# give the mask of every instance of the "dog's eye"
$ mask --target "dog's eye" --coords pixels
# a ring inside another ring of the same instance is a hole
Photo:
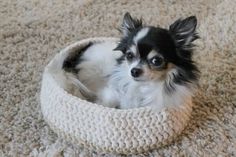
[[[133,53],[132,52],[128,52],[126,53],[126,57],[128,60],[132,60],[134,57]]]
[[[162,57],[158,56],[156,57],[155,57],[151,59],[151,63],[155,66],[160,67],[164,65],[164,59]]]

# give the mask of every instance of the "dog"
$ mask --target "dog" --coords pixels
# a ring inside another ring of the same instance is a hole
[[[151,106],[160,110],[166,107],[182,105],[187,100],[192,97],[198,85],[200,73],[192,57],[195,45],[192,43],[200,37],[196,32],[197,20],[195,16],[191,16],[184,19],[179,19],[170,25],[168,29],[157,27],[144,25],[141,19],[133,18],[128,12],[124,16],[120,30],[123,34],[119,42],[107,42],[91,44],[77,57],[76,61],[71,64],[69,59],[64,61],[63,66],[64,71],[73,68],[76,72],[70,79],[80,90],[87,100],[109,107],[123,109],[127,109],[140,107]]]

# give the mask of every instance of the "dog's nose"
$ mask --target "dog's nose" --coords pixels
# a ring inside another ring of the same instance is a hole
[[[143,72],[142,69],[137,68],[133,68],[131,71],[131,75],[134,77],[139,77],[142,73]]]

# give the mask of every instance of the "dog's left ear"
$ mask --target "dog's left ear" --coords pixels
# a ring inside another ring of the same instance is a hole
[[[141,27],[142,25],[142,20],[134,18],[131,17],[131,16],[127,11],[124,16],[123,21],[121,27],[121,29],[120,29],[126,37],[130,32],[131,32],[137,28]]]
[[[195,16],[191,16],[187,18],[182,20],[180,19],[176,21],[172,24],[170,25],[169,30],[174,39],[176,44],[178,48],[185,49],[191,49],[193,46],[192,42],[197,39],[199,38],[195,30],[196,30],[197,23],[197,19]]]

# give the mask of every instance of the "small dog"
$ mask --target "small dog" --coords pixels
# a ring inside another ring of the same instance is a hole
[[[198,37],[196,30],[197,21],[196,17],[192,16],[185,19],[180,19],[171,24],[169,29],[143,25],[141,20],[133,18],[127,12],[124,16],[121,28],[123,36],[119,42],[107,42],[89,45],[79,57],[73,67],[76,71],[76,78],[70,79],[81,89],[80,92],[90,98],[89,100],[105,106],[123,109],[133,108],[147,106],[152,106],[160,110],[164,107],[181,105],[192,96],[197,86],[199,77],[199,71],[192,59],[193,47],[193,43]],[[64,62],[63,69],[71,68],[72,64],[68,64],[68,60]]]

